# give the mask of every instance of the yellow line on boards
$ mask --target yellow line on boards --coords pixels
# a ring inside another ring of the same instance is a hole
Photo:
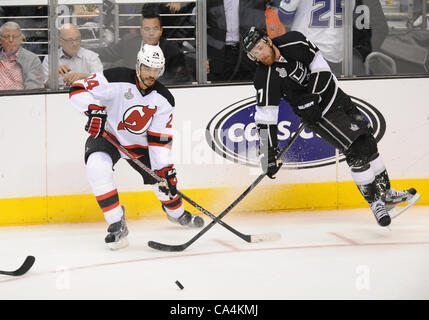
[[[329,183],[318,183],[260,186],[257,187],[232,210],[232,212],[249,213],[285,211],[320,210],[368,207],[357,188],[353,182]],[[73,195],[0,199],[1,212],[0,219],[0,226],[58,223],[91,222],[104,221],[104,216],[95,198],[91,193],[86,195]],[[180,190],[187,196],[212,213],[218,215],[244,191],[246,187],[241,188],[224,188],[194,189]],[[143,192],[131,192],[119,193],[120,203],[125,206],[128,219],[138,219],[146,217],[161,217],[165,215],[158,200],[152,190]],[[424,195],[429,192],[429,179],[392,180],[392,187],[398,190],[414,187],[423,196],[417,205],[429,205],[429,200]],[[184,201],[186,209],[193,213],[199,213],[199,211]]]

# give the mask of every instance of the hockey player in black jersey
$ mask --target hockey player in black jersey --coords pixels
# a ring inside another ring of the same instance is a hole
[[[400,203],[407,202],[408,207],[419,200],[420,196],[414,188],[402,191],[395,190],[391,187],[386,168],[378,152],[377,143],[373,136],[370,124],[360,113],[349,97],[338,87],[338,82],[318,48],[302,34],[293,30],[279,37],[271,39],[266,36],[265,31],[253,27],[248,30],[243,39],[244,49],[250,59],[256,61],[258,65],[253,83],[257,93],[257,102],[255,120],[259,136],[262,167],[269,177],[273,179],[282,165],[281,159],[278,159],[277,134],[278,108],[282,98],[289,102],[295,112],[310,129],[343,153],[346,157],[346,161],[351,170],[351,174],[358,188],[370,207],[379,225],[385,227],[391,223],[390,211]]]
[[[132,167],[142,175],[144,184],[153,185],[155,193],[169,220],[184,226],[201,228],[205,222],[202,218],[185,210],[180,196],[177,192],[177,184],[176,171],[169,161],[173,137],[173,117],[175,106],[174,98],[168,89],[156,81],[162,74],[165,62],[162,50],[157,46],[145,44],[137,55],[136,69],[117,68],[94,74],[75,82],[70,89],[70,101],[79,112],[88,116],[88,120],[85,129],[90,135],[85,144],[85,161],[88,180],[109,227],[105,241],[111,250],[127,246],[128,229],[125,222],[124,207],[120,205],[118,191],[113,179],[113,167],[120,158],[125,158]],[[121,153],[110,143],[102,137],[104,132],[120,144],[159,176],[165,179],[167,183],[163,185]]]

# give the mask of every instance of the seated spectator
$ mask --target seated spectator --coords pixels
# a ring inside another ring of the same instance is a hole
[[[165,72],[163,76],[158,79],[162,84],[176,84],[190,81],[191,77],[187,71],[185,59],[184,55],[177,43],[173,41],[168,41],[162,37],[163,29],[160,15],[154,10],[144,10],[139,35],[129,34],[112,46],[100,49],[98,52],[103,63],[110,63],[109,67],[125,67],[134,69],[137,53],[143,44],[159,45],[163,51],[165,56]]]
[[[81,78],[83,74],[99,72],[103,70],[103,66],[98,56],[98,54],[92,51],[81,47],[81,35],[79,29],[73,24],[65,24],[60,28],[59,39],[60,48],[58,50],[58,75],[59,86],[70,86],[75,81]],[[49,81],[49,61],[47,56],[43,62],[43,68],[45,83]]]
[[[262,29],[266,29],[266,19],[265,15],[266,5],[271,1],[267,0],[255,0],[251,1],[243,0],[238,1],[232,0],[213,0],[207,2],[207,50],[208,64],[207,68],[208,74],[207,79],[214,82],[231,81],[249,81],[253,80],[256,64],[245,56],[240,48],[240,34],[244,34],[252,25]]]
[[[194,8],[196,7],[195,3],[191,2],[190,3],[180,2],[166,2],[154,4],[155,3],[147,4],[143,4],[142,12],[149,10],[156,10],[161,15],[163,15],[163,25],[172,26],[177,26],[177,28],[171,28],[163,30],[163,36],[166,38],[191,38],[195,37],[195,30],[191,28],[181,28],[181,26],[194,26],[195,24],[192,20],[192,16],[184,15],[185,14],[192,13]]]
[[[25,30],[25,41],[22,45],[24,48],[38,55],[44,55],[48,54],[48,30],[47,32],[48,24],[47,14],[48,8],[46,5],[38,5],[36,6],[27,5],[23,6],[6,6],[1,8],[0,15],[0,25],[8,21],[13,21],[19,24],[21,30]]]
[[[10,21],[3,24],[0,28],[0,43],[2,48],[0,55],[0,90],[17,90],[43,88],[43,75],[41,62],[37,55],[21,47],[22,42],[24,39],[20,26],[15,22]]]

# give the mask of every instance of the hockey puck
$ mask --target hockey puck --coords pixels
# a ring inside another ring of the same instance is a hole
[[[178,287],[182,290],[184,289],[183,285],[178,281],[175,282]]]

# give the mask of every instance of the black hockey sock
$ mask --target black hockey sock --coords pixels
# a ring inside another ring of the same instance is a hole
[[[378,193],[382,196],[383,196],[389,191],[391,187],[390,180],[388,176],[387,170],[385,170],[379,174],[378,173],[375,177],[375,183],[377,190]]]
[[[374,202],[380,198],[375,181],[371,182],[373,183],[365,184],[361,185],[357,184],[357,186],[362,195],[369,204],[373,203]]]

